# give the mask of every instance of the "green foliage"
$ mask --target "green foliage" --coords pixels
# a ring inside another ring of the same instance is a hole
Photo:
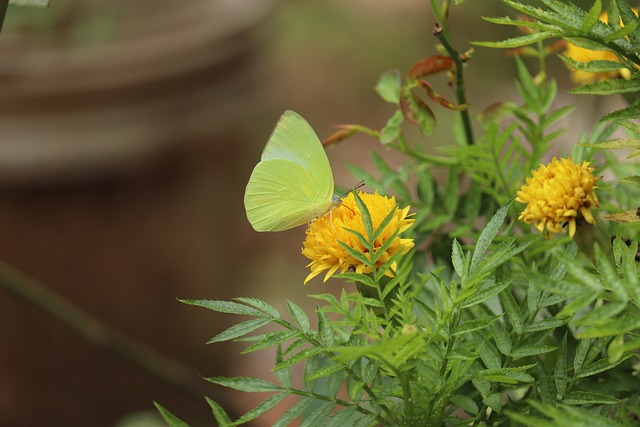
[[[417,62],[404,76],[396,70],[383,73],[374,90],[393,109],[378,130],[354,124],[328,140],[335,142],[359,131],[405,156],[407,162],[394,168],[379,154],[370,153],[374,171],[348,166],[352,174],[383,194],[394,194],[400,206],[411,205],[415,222],[410,232],[416,248],[377,265],[392,239],[380,244],[380,233],[393,220],[393,211],[376,227],[364,202],[354,193],[364,224],[364,234],[349,229],[362,246],[362,252],[342,243],[342,248],[371,272],[363,275],[350,270],[335,276],[355,285],[338,293],[309,295],[319,303],[311,317],[298,303],[287,301],[282,312],[263,300],[237,297],[231,301],[186,300],[182,302],[217,312],[242,316],[240,322],[210,338],[209,343],[233,340],[247,343],[243,353],[269,349],[273,350],[275,381],[245,377],[207,379],[216,384],[239,392],[266,393],[264,401],[233,422],[214,401],[208,401],[219,425],[240,425],[261,416],[292,395],[298,398],[273,425],[284,426],[297,421],[303,426],[422,426],[426,425],[629,426],[640,415],[637,353],[640,348],[640,278],[638,272],[638,227],[631,223],[604,223],[598,218],[595,227],[606,235],[607,246],[567,237],[550,240],[540,237],[533,226],[518,221],[522,206],[514,201],[522,185],[566,134],[557,124],[573,112],[573,105],[557,106],[557,82],[546,73],[545,62],[556,59],[544,41],[555,36],[587,48],[608,49],[621,61],[603,60],[580,62],[561,54],[559,59],[577,71],[608,72],[640,65],[635,46],[640,42],[639,20],[623,0],[595,1],[588,10],[557,0],[542,0],[543,8],[512,0],[503,2],[527,18],[484,18],[491,23],[524,28],[528,33],[502,41],[476,43],[480,46],[518,48],[517,52],[537,58],[539,70],[533,71],[525,60],[515,55],[517,96],[473,113],[475,129],[469,124],[471,104],[465,102],[463,74],[471,53],[459,53],[452,47],[447,20],[450,2],[431,1],[434,13],[442,22],[433,31],[441,44],[439,53]],[[626,98],[630,106],[607,114],[573,142],[572,159],[597,165],[597,174],[609,176],[597,182],[602,210],[634,212],[640,204],[636,154],[640,154],[639,107],[635,100]],[[640,91],[638,72],[633,71],[628,79],[604,80],[572,89],[568,97],[587,95],[617,96]],[[442,108],[454,111],[451,146],[434,148],[430,138]],[[452,73],[456,102],[446,99],[429,80],[435,73]],[[158,407],[169,425],[183,425],[171,413]],[[633,150],[624,161],[611,153],[615,149]],[[608,10],[611,26],[598,19],[603,10]],[[394,275],[384,275],[393,264]]]

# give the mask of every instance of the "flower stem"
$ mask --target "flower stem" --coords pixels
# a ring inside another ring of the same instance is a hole
[[[452,45],[447,34],[439,23],[435,23],[433,33],[443,46],[454,61],[456,69],[456,78],[455,85],[457,101],[459,105],[463,105],[467,104],[463,70],[463,62],[461,56]],[[468,108],[466,108],[460,111],[462,121],[467,145],[474,145],[474,138]]]
[[[0,0],[0,32],[1,32],[5,18],[8,7],[8,4],[9,0]]]

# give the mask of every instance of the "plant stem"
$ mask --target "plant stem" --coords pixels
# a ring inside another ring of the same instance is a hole
[[[8,4],[9,0],[0,0],[0,32],[1,32],[5,18],[8,7]]]
[[[155,378],[177,388],[185,391],[199,401],[207,391],[201,384],[201,380],[197,374],[180,363],[159,353],[152,348],[136,341],[127,335],[102,322],[39,282],[0,260],[0,285],[40,309],[67,326],[83,338],[97,346],[105,348],[142,369]]]
[[[457,101],[459,105],[463,105],[467,104],[466,98],[466,94],[463,71],[463,62],[461,56],[453,47],[447,35],[442,26],[438,23],[435,23],[433,33],[438,39],[443,46],[454,61],[456,69],[456,80],[455,84]],[[467,145],[474,145],[474,139],[468,108],[466,108],[460,111],[461,117],[463,124]]]

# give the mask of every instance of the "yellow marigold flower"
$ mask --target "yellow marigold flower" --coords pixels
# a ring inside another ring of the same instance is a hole
[[[370,255],[357,236],[347,230],[356,231],[367,237],[361,213],[356,203],[354,195],[351,193],[342,200],[342,204],[323,216],[309,224],[301,253],[312,261],[307,265],[311,271],[305,280],[305,284],[314,277],[325,271],[324,281],[337,272],[343,273],[349,270],[364,274],[371,273],[371,268],[349,254],[338,242],[342,242],[346,246],[364,254],[370,259]],[[391,211],[395,212],[393,218],[376,240],[374,247],[379,248],[391,238],[394,239],[376,263],[380,267],[397,254],[405,254],[414,246],[413,239],[401,238],[395,233],[402,233],[412,225],[414,220],[409,218],[409,207],[402,209],[398,208],[394,197],[389,198],[376,193],[372,194],[361,192],[357,192],[369,210],[374,230],[378,228],[383,220]],[[384,274],[388,276],[393,276],[396,266],[394,262]]]
[[[620,62],[618,56],[611,51],[607,50],[592,50],[580,47],[568,42],[564,54],[568,57],[578,62],[587,62],[599,60],[605,60],[609,61]],[[581,84],[593,83],[597,81],[615,79],[621,77],[627,79],[630,77],[631,71],[627,68],[621,66],[620,70],[605,72],[589,72],[572,69],[570,71],[572,80],[576,83]],[[608,15],[606,11],[599,16],[600,21],[608,24]],[[638,14],[637,9],[633,8],[634,13]],[[625,25],[621,21],[621,26]]]
[[[595,168],[590,166],[586,161],[581,164],[576,164],[570,159],[558,159],[554,157],[547,166],[541,165],[539,169],[532,172],[532,177],[526,178],[526,184],[518,191],[516,201],[527,204],[525,210],[520,214],[519,219],[527,224],[534,223],[537,229],[544,234],[546,228],[549,238],[561,231],[564,224],[568,224],[569,234],[573,239],[576,231],[576,220],[580,214],[588,224],[595,224],[595,219],[590,210],[591,207],[598,208],[598,200],[594,191],[597,178],[591,173]]]

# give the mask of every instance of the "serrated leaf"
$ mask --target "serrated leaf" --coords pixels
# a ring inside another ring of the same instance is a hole
[[[170,427],[189,427],[189,425],[179,419],[174,415],[166,409],[156,402],[154,404],[163,419],[168,425]]]
[[[498,413],[500,413],[502,409],[502,397],[501,393],[496,392],[489,395],[483,398],[483,403]]]
[[[640,330],[640,313],[637,311],[631,315],[624,315],[619,318],[612,320],[602,324],[589,327],[577,334],[578,337],[583,338],[593,338],[620,335],[629,332]]]
[[[273,427],[286,427],[303,413],[303,411],[316,399],[308,397],[306,397],[301,399],[284,413],[273,425]]]
[[[506,216],[511,203],[511,202],[503,206],[496,212],[480,234],[474,250],[471,262],[470,271],[475,268],[486,251],[497,234]]]
[[[469,297],[463,300],[462,308],[467,308],[480,303],[484,302],[490,298],[494,297],[507,288],[512,284],[516,277],[511,277],[474,293]]]
[[[640,176],[631,176],[623,178],[620,181],[625,183],[633,185],[637,187],[640,187]]]
[[[605,80],[593,83],[586,84],[569,90],[569,93],[576,94],[607,95],[626,93],[636,92],[640,91],[640,80],[631,80],[618,79],[614,80]]]
[[[257,317],[264,317],[264,313],[251,307],[241,304],[235,302],[218,300],[194,300],[184,299],[179,301],[186,304],[202,307],[216,312],[234,314],[249,315]]]
[[[310,330],[310,322],[308,317],[302,308],[298,305],[290,300],[286,300],[287,305],[288,309],[294,320],[305,334]]]
[[[452,248],[452,255],[451,255],[453,267],[457,274],[461,277],[465,277],[465,269],[464,252],[459,242],[454,238]]]
[[[590,31],[596,24],[599,20],[600,15],[602,10],[602,4],[601,0],[596,0],[590,9],[584,20],[581,28],[582,32],[586,33]]]
[[[575,392],[568,393],[562,401],[562,403],[572,405],[606,404],[615,404],[620,401],[614,397],[607,395],[598,393],[581,391],[573,391]]]
[[[400,91],[401,87],[400,72],[397,70],[390,70],[383,73],[378,80],[375,87],[376,93],[385,101],[394,104],[399,104],[400,98]]]
[[[233,423],[236,425],[242,424],[257,418],[274,407],[288,396],[288,393],[281,393],[270,396],[266,399],[250,410],[244,414],[238,419]]]
[[[232,389],[245,392],[262,392],[283,391],[282,387],[263,379],[251,377],[211,377],[205,379],[210,382]]]
[[[345,409],[337,412],[330,416],[328,420],[327,419],[323,425],[325,427],[341,427],[345,426],[350,425],[348,422],[353,416],[356,412],[356,406],[350,406]]]
[[[592,340],[588,339],[582,339],[578,341],[578,345],[575,352],[573,364],[574,368],[574,374],[579,373],[586,359]]]
[[[640,140],[636,139],[616,139],[614,140],[609,140],[601,142],[589,144],[579,144],[579,146],[598,149],[640,149]]]
[[[479,409],[475,401],[469,397],[464,395],[456,394],[451,397],[451,402],[469,414],[474,415],[478,413]]]
[[[601,122],[615,120],[620,120],[635,119],[640,117],[640,106],[632,105],[625,108],[618,110],[612,112],[606,115],[599,120]]]
[[[475,331],[487,328],[494,322],[502,316],[500,315],[493,316],[489,316],[481,318],[469,320],[462,323],[458,326],[452,334],[453,336],[466,334]]]
[[[485,47],[498,48],[516,48],[529,45],[558,35],[557,33],[549,31],[545,31],[517,37],[495,42],[489,41],[480,41],[472,42],[472,44]]]
[[[286,341],[294,338],[299,335],[299,331],[279,331],[263,334],[261,339],[255,342],[255,343],[241,351],[242,354],[250,353],[256,351],[268,348],[282,343]]]
[[[556,362],[554,370],[554,384],[558,394],[563,397],[566,392],[568,379],[567,364],[567,334],[565,334],[558,350]]]
[[[546,319],[536,322],[532,323],[528,325],[524,328],[524,332],[528,333],[533,332],[546,330],[553,329],[557,328],[569,322],[570,318],[566,317],[567,318],[554,318]]]
[[[581,369],[576,375],[577,378],[583,378],[595,375],[606,371],[611,369],[615,367],[629,358],[634,356],[631,354],[629,354],[614,363],[610,363],[607,359],[601,359]]]
[[[596,60],[585,62],[577,61],[563,54],[559,54],[560,59],[572,68],[576,70],[595,73],[610,72],[615,72],[619,70],[625,66],[619,62],[604,60]]]
[[[276,319],[280,319],[280,314],[277,309],[276,309],[271,305],[260,299],[251,297],[238,297],[233,299],[236,301],[241,302],[254,307],[264,312],[270,316]]]
[[[526,345],[517,348],[511,352],[512,359],[517,359],[547,353],[553,351],[557,349],[557,347],[552,345]]]
[[[333,363],[322,367],[316,370],[310,375],[304,378],[304,382],[313,381],[328,376],[337,372],[345,369],[345,366],[339,363]]]
[[[507,289],[499,295],[500,302],[502,307],[506,313],[508,317],[510,323],[514,331],[518,335],[522,334],[524,327],[524,323],[520,307],[513,296],[510,289]]]
[[[317,427],[323,425],[324,421],[329,415],[335,405],[334,402],[327,402],[314,410],[306,416],[300,425],[300,427]]]
[[[284,360],[273,368],[273,371],[286,368],[302,361],[320,353],[322,350],[321,348],[314,347],[308,348],[297,353]]]
[[[532,365],[528,365],[515,368],[510,368],[488,369],[478,371],[478,375],[483,379],[493,382],[497,382],[509,384],[526,383],[534,382],[534,378],[529,373],[523,372],[535,366],[535,364]]]
[[[316,314],[318,319],[318,333],[320,338],[322,342],[325,346],[330,347],[334,345],[335,337],[333,331],[331,327],[331,322],[327,314],[318,307],[316,310]]]
[[[205,396],[205,399],[209,405],[219,427],[229,427],[233,425],[233,423],[228,415],[220,405],[211,399]]]
[[[228,341],[245,335],[252,332],[261,327],[271,322],[270,319],[259,318],[257,319],[252,319],[232,326],[210,339],[206,344],[211,344],[211,343]]]

